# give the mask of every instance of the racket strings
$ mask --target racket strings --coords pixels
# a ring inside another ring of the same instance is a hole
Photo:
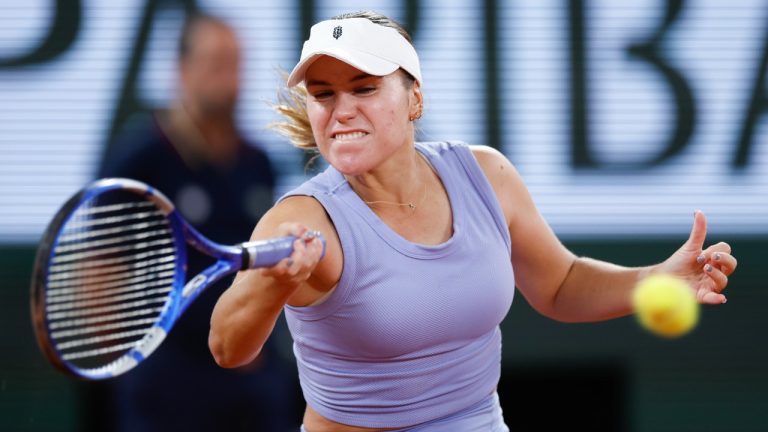
[[[117,302],[121,304],[127,300],[131,300],[139,298],[155,297],[158,294],[166,294],[171,291],[172,287],[168,286],[166,282],[164,287],[152,289],[143,289],[118,295],[110,295],[102,297],[92,298],[88,300],[72,301],[49,304],[47,309],[51,312],[65,310],[73,310],[86,311],[94,306],[98,306]]]
[[[158,240],[135,243],[130,243],[112,247],[68,254],[64,255],[58,255],[51,261],[54,263],[68,262],[77,261],[103,255],[114,254],[120,254],[128,252],[136,252],[137,250],[154,248],[160,245],[173,245],[173,239],[169,238],[156,239]],[[56,253],[67,252],[67,250],[63,250],[59,251],[57,247]],[[163,232],[165,233],[170,234],[170,232]]]
[[[95,240],[91,242],[82,242],[78,241],[68,245],[63,245],[61,240],[57,249],[57,253],[61,253],[94,248],[112,244],[119,244],[134,240],[143,240],[158,237],[156,236],[167,235],[167,229],[163,230],[157,230],[146,232],[142,232],[134,234],[108,238],[101,240]]]
[[[147,315],[153,316],[153,318],[163,310],[161,306],[156,308],[150,308],[135,310],[123,313],[113,314],[109,316],[99,316],[74,319],[60,320],[54,323],[51,323],[49,327],[53,330],[65,328],[80,327],[85,331],[89,331],[93,328],[98,327],[99,324],[110,321],[123,322],[127,322],[126,319],[138,316]]]
[[[107,332],[101,336],[96,336],[87,338],[75,339],[65,342],[61,342],[56,346],[61,350],[65,350],[69,348],[82,346],[99,344],[103,342],[119,340],[130,338],[134,338],[138,336],[142,337],[146,334],[146,330],[142,329],[133,330],[120,332]]]
[[[80,317],[96,315],[103,316],[107,319],[114,317],[111,315],[105,315],[113,312],[127,310],[131,310],[153,304],[162,303],[166,302],[164,297],[162,298],[143,300],[139,300],[128,302],[115,303],[108,306],[93,308],[68,310],[68,311],[49,312],[48,317],[51,321],[64,318]]]
[[[146,209],[151,211],[156,209],[155,204],[149,201],[143,200],[142,201],[126,202],[115,204],[108,204],[83,208],[77,213],[81,216],[83,216],[113,212],[122,212],[126,210],[141,209]]]
[[[68,361],[92,358],[101,358],[108,354],[112,354],[106,358],[115,358],[107,362],[100,362],[91,367],[92,368],[100,367],[118,359],[119,359],[122,353],[126,352],[135,347],[137,343],[135,340],[127,343],[117,344],[95,349],[72,352],[62,354],[62,359]],[[114,354],[118,352],[118,356]]]
[[[52,251],[47,279],[46,304],[46,317],[51,339],[62,358],[81,368],[96,368],[110,364],[135,347],[151,330],[168,303],[176,280],[177,252],[172,230],[165,215],[153,202],[133,193],[115,190],[94,197],[77,209],[63,226]]]
[[[59,309],[49,309],[49,311],[70,307],[72,306],[60,306],[63,304],[82,301],[89,301],[97,299],[108,299],[120,295],[137,291],[145,291],[160,286],[168,286],[172,285],[174,280],[173,276],[176,274],[172,271],[161,274],[167,278],[154,280],[144,283],[136,283],[138,280],[131,280],[129,284],[110,284],[108,289],[93,291],[84,295],[82,293],[68,294],[62,294],[48,297],[47,305],[51,307],[55,306]]]
[[[62,295],[74,295],[84,297],[89,297],[93,295],[92,293],[111,288],[124,286],[132,283],[145,281],[162,277],[173,277],[175,265],[171,263],[169,264],[160,265],[150,269],[143,269],[118,273],[111,273],[94,276],[90,276],[79,279],[73,279],[58,283],[54,287],[49,294],[48,299],[48,303],[52,302],[58,297]]]
[[[67,286],[68,279],[78,279],[82,277],[89,277],[100,276],[113,273],[118,273],[137,270],[147,267],[162,267],[170,265],[173,268],[174,258],[172,255],[156,259],[151,259],[123,264],[93,268],[94,269],[79,269],[72,267],[68,269],[61,269],[59,272],[48,279],[50,284],[57,284],[48,286],[50,287],[55,286],[59,287],[63,286]]]
[[[162,248],[128,256],[98,260],[91,260],[84,262],[80,262],[73,264],[62,264],[49,267],[49,281],[77,277],[87,269],[92,268],[98,268],[98,271],[106,272],[107,266],[123,264],[141,266],[143,262],[149,265],[157,260],[162,260],[175,259],[175,248]],[[75,275],[68,272],[72,270],[78,271]],[[153,258],[160,256],[160,258]]]
[[[91,220],[91,219],[72,222],[68,228],[73,229],[87,228],[90,229],[90,227],[117,224],[121,224],[133,220],[136,218],[149,218],[157,215],[155,211],[148,211],[146,212],[139,212],[132,215],[124,216],[119,216],[105,217],[101,219]],[[85,213],[79,216],[86,216]]]
[[[155,221],[135,223],[136,224],[126,224],[118,228],[93,229],[83,232],[77,232],[72,234],[58,236],[59,244],[64,243],[83,240],[89,238],[117,234],[122,234],[134,231],[139,231],[158,226],[165,226],[165,221],[161,220],[155,220]]]
[[[55,338],[71,337],[77,335],[86,334],[95,331],[103,332],[104,331],[136,326],[147,325],[154,323],[154,318],[142,318],[144,319],[127,320],[96,326],[85,328],[80,328],[69,330],[51,331],[51,336]]]

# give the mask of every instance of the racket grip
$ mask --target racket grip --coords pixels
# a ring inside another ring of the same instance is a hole
[[[249,269],[273,266],[285,258],[289,257],[293,252],[293,244],[297,238],[295,235],[265,240],[259,240],[242,244],[243,252],[243,257],[242,270]],[[313,232],[313,235],[321,241],[323,248],[321,259],[325,252],[325,240],[319,232]]]

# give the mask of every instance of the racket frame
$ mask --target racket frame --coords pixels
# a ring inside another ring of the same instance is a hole
[[[109,178],[95,181],[70,198],[56,214],[42,237],[35,260],[31,289],[31,312],[34,330],[39,347],[50,362],[60,370],[70,375],[89,380],[105,379],[119,375],[131,369],[146,358],[159,346],[178,318],[206,287],[242,267],[242,247],[218,245],[204,237],[183,219],[169,199],[158,190],[136,180],[117,178]],[[166,302],[151,329],[129,350],[111,363],[97,368],[81,368],[63,358],[50,336],[51,330],[46,315],[46,286],[49,274],[48,270],[58,243],[60,233],[82,203],[113,190],[125,190],[141,196],[153,202],[166,217],[171,231],[175,250],[174,280]],[[187,243],[204,253],[219,260],[185,284],[187,265]]]

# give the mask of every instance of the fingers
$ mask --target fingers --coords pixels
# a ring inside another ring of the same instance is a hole
[[[726,274],[712,265],[710,264],[706,264],[703,269],[706,274],[710,277],[714,283],[714,292],[720,292],[725,288],[728,283],[728,278]]]
[[[697,209],[694,213],[694,222],[688,239],[685,245],[687,249],[699,250],[703,249],[703,245],[706,238],[707,230],[707,222],[704,213]]]
[[[727,299],[722,293],[728,283],[728,276],[722,271],[716,268],[711,264],[705,264],[702,269],[706,276],[710,278],[711,284],[705,284],[705,288],[699,290],[700,303],[713,304],[721,304],[726,303]]]
[[[737,266],[737,259],[731,254],[732,250],[729,244],[724,242],[720,242],[709,247],[700,254],[696,260],[704,274],[710,279],[711,283],[705,290],[701,290],[700,302],[707,304],[721,304],[726,303],[727,299],[722,293],[729,283],[729,277],[735,270]]]
[[[730,276],[735,270],[738,263],[736,258],[731,253],[731,246],[724,242],[721,242],[711,246],[702,252],[702,254],[697,257],[697,262],[702,265],[709,264],[719,270],[727,276]]]
[[[322,242],[320,241],[318,232],[309,230],[305,225],[297,223],[283,223],[278,228],[279,235],[291,236],[295,236],[296,240],[293,243],[293,251],[291,255],[270,268],[262,269],[262,275],[272,277],[278,280],[282,283],[286,283],[294,285],[299,284],[309,279],[314,269],[322,256],[323,248]]]
[[[732,254],[731,246],[724,242],[717,243],[704,249],[707,231],[707,222],[703,212],[697,209],[694,213],[694,220],[690,235],[688,239],[683,246],[673,257],[682,257],[678,263],[688,268],[686,272],[691,281],[695,281],[697,296],[700,303],[711,304],[721,304],[727,301],[726,297],[722,293],[729,283],[729,277],[735,270],[737,266],[737,260]],[[701,273],[705,274],[703,279]]]
[[[280,236],[293,236],[302,240],[304,244],[313,244],[318,243],[322,253],[322,241],[319,240],[321,233],[315,230],[311,230],[305,225],[293,222],[287,222],[279,224],[278,228],[278,232]],[[319,246],[313,246],[314,250]]]
[[[712,254],[712,259],[713,265],[723,272],[725,275],[730,276],[735,270],[738,264],[738,262],[735,257],[728,253],[716,252]]]
[[[280,236],[289,236],[301,237],[309,231],[308,227],[300,223],[290,222],[284,222],[279,225],[277,230]]]
[[[704,252],[724,252],[729,254],[733,251],[732,250],[729,244],[724,242],[720,242],[707,248]]]
[[[711,305],[719,304],[723,304],[727,301],[726,297],[722,294],[709,291],[700,299],[700,303],[705,304],[713,304]]]

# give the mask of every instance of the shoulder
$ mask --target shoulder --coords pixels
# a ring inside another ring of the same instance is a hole
[[[289,191],[277,201],[281,201],[292,196],[314,196],[333,195],[339,187],[345,184],[346,180],[341,173],[340,173],[331,166],[328,166],[325,170],[315,175],[297,187]]]
[[[469,149],[486,175],[491,179],[497,179],[512,174],[516,174],[514,167],[510,160],[498,150],[489,146],[481,145],[472,145]]]
[[[472,153],[495,192],[498,201],[509,223],[515,218],[517,213],[527,206],[523,204],[531,201],[529,192],[521,176],[515,167],[507,157],[499,151],[489,146],[474,145],[470,147]]]
[[[330,188],[326,173],[321,173],[306,181],[296,188],[283,195],[265,216],[265,222],[275,227],[284,222],[296,222],[306,225],[309,229],[318,230],[324,234],[333,233],[330,237],[336,237],[335,228],[324,206],[316,196],[329,193]]]
[[[422,152],[429,153],[436,155],[440,155],[452,152],[467,152],[469,145],[461,141],[442,141],[434,142],[426,141],[424,142],[417,142],[416,145]]]
[[[505,190],[512,185],[522,186],[522,182],[516,169],[507,157],[499,151],[491,147],[483,145],[472,145],[459,141],[448,141],[446,142],[421,142],[417,144],[422,151],[439,155],[451,152],[461,156],[464,160],[474,160],[490,183],[498,196],[504,194]]]
[[[264,216],[265,222],[277,225],[283,222],[298,222],[306,225],[311,229],[318,229],[330,225],[330,220],[325,212],[324,208],[320,202],[312,196],[302,195],[291,195],[283,198]]]
[[[296,188],[290,191],[278,199],[276,204],[264,215],[257,225],[254,235],[263,238],[273,236],[278,230],[279,225],[283,223],[298,223],[304,225],[309,229],[320,231],[325,237],[327,242],[338,242],[335,228],[324,206],[315,196],[327,193],[327,187],[318,187],[317,183],[324,184],[323,177],[324,172],[304,182]]]
[[[461,141],[446,141],[442,142],[420,142],[416,144],[423,152],[435,155],[441,155],[453,153],[459,155],[464,159],[474,159],[487,174],[490,173],[488,169],[495,166],[506,165],[511,166],[509,160],[500,152],[492,147],[481,145],[471,145]]]
[[[479,163],[499,162],[503,162],[510,163],[506,156],[496,149],[489,146],[483,145],[470,145],[468,147]]]
[[[516,169],[506,156],[499,151],[489,146],[475,145],[469,147],[472,154],[485,174],[488,178],[492,185],[496,186],[497,183],[502,183],[511,180],[519,176]]]
[[[284,223],[299,223],[311,230],[320,232],[325,241],[325,251],[323,259],[319,262],[307,284],[298,290],[288,303],[294,306],[305,306],[314,303],[335,287],[341,276],[343,264],[343,253],[338,235],[332,222],[325,211],[323,206],[314,198],[310,196],[297,195],[284,198],[265,214],[259,222],[252,237],[253,241],[278,236],[280,225]]]

